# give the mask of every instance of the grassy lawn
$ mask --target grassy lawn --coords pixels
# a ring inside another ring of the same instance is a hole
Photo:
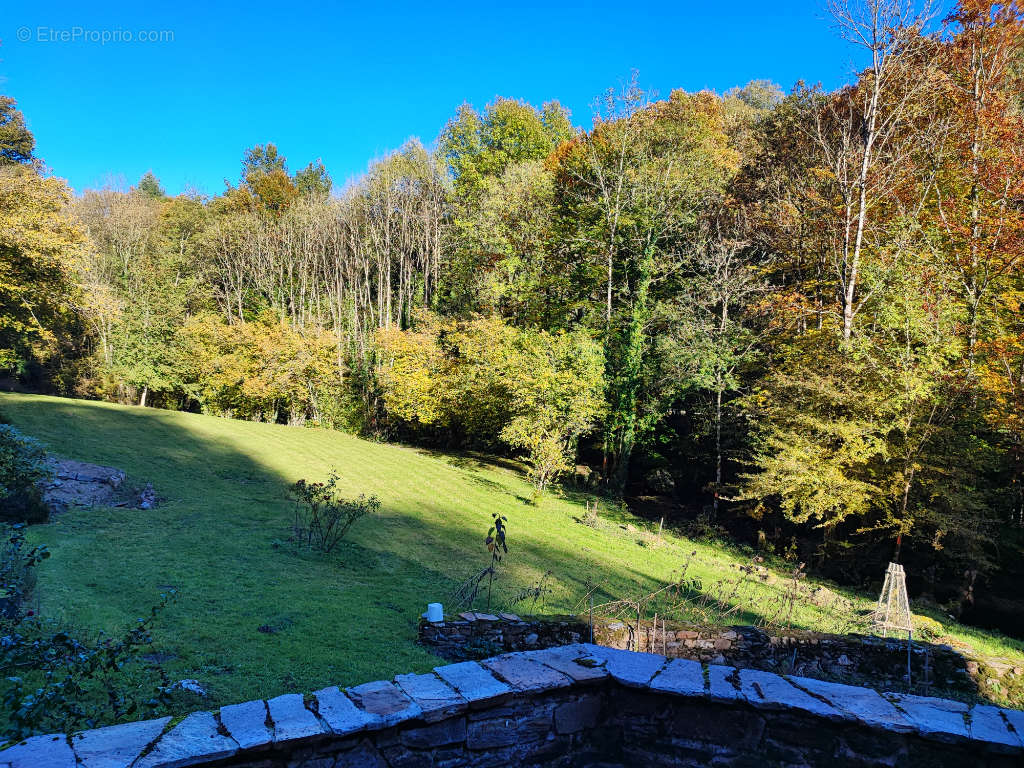
[[[542,612],[570,612],[593,583],[598,601],[640,594],[670,579],[683,568],[705,588],[736,576],[743,557],[725,547],[691,541],[669,532],[657,540],[642,522],[609,509],[597,525],[583,525],[584,497],[546,498],[538,508],[526,504],[530,489],[514,466],[366,441],[339,432],[243,422],[189,414],[48,397],[2,394],[0,414],[62,456],[119,467],[128,473],[130,485],[151,482],[162,501],[154,510],[75,509],[31,530],[32,538],[48,545],[54,555],[40,568],[36,599],[43,614],[92,630],[117,630],[148,611],[166,588],[175,587],[180,595],[157,625],[157,650],[171,657],[164,665],[173,679],[196,678],[209,689],[208,707],[291,691],[309,691],[331,684],[349,685],[435,667],[437,659],[415,644],[417,617],[431,600],[450,603],[451,592],[463,579],[488,564],[483,542],[493,511],[508,516],[510,553],[496,587],[495,608],[504,608],[511,596],[551,573]],[[381,515],[360,521],[339,548],[326,557],[297,550],[288,540],[292,510],[286,487],[299,478],[321,480],[336,469],[345,495],[376,494],[382,501]],[[856,628],[873,597],[830,588],[840,599],[822,608],[807,600],[794,607],[794,626],[832,631]],[[944,623],[947,639],[995,655],[1023,658],[1021,643]],[[784,574],[748,586],[757,599],[746,599],[728,622],[752,623],[785,588]]]

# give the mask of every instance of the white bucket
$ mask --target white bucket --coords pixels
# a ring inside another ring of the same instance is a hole
[[[441,603],[429,603],[427,607],[427,612],[422,615],[430,622],[438,623],[443,621],[443,607]]]

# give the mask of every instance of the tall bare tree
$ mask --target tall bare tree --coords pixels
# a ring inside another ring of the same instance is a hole
[[[870,57],[870,64],[857,85],[848,90],[844,97],[831,100],[831,131],[819,126],[818,140],[842,196],[843,208],[839,286],[844,341],[849,342],[858,306],[858,284],[870,215],[880,199],[893,190],[885,175],[876,172],[899,137],[913,100],[925,79],[920,60],[928,42],[922,33],[933,15],[928,0],[922,9],[912,0],[829,0],[827,7],[843,38],[864,51]]]

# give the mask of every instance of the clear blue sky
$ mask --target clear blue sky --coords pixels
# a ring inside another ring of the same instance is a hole
[[[366,169],[367,163],[415,135],[430,144],[461,101],[482,106],[499,94],[538,103],[555,98],[570,108],[575,125],[589,125],[594,96],[639,70],[641,84],[665,96],[672,88],[723,90],[759,77],[772,80],[788,89],[800,78],[833,88],[848,80],[855,55],[838,40],[818,0],[767,0],[561,3],[360,3],[248,2],[232,8],[194,2],[62,3],[45,1],[7,6],[0,20],[0,92],[16,97],[37,139],[39,156],[78,191],[118,176],[132,183],[151,168],[172,194],[190,185],[210,194],[221,192],[224,178],[237,180],[243,149],[257,143],[276,142],[294,170],[320,157],[338,184]],[[159,39],[149,42],[117,40],[126,32],[154,31]]]

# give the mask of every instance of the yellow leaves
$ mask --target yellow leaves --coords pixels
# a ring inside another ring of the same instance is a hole
[[[381,358],[378,374],[386,409],[396,417],[406,421],[427,425],[437,424],[443,420],[445,394],[448,388],[443,383],[448,374],[444,353],[437,344],[437,331],[404,331],[397,329],[381,329],[376,332],[376,342]]]
[[[316,328],[300,330],[269,316],[252,323],[229,325],[217,316],[201,315],[190,320],[179,333],[190,370],[187,376],[198,387],[200,400],[206,409],[248,418],[269,417],[281,410],[293,416],[316,414],[318,394],[340,386],[340,378],[335,359],[337,338],[332,332]]]
[[[70,256],[73,249],[81,246],[85,236],[68,214],[67,209],[70,199],[70,193],[63,181],[56,178],[41,178],[30,169],[17,166],[0,168],[0,247],[19,250],[30,258],[43,258],[55,259],[61,255]]]
[[[539,488],[553,476],[567,469],[577,437],[591,427],[604,408],[602,357],[598,345],[582,334],[552,333],[514,328],[496,317],[478,317],[471,320],[442,322],[424,314],[416,330],[379,330],[375,336],[379,356],[378,377],[385,409],[392,418],[413,425],[456,425],[481,440],[500,441],[525,451]]]
[[[56,351],[59,328],[65,324],[65,315],[69,314],[74,291],[70,266],[84,243],[84,235],[68,212],[70,193],[63,181],[56,178],[41,178],[29,166],[0,167],[0,345],[5,348],[3,368],[15,367],[30,356],[43,361]]]

